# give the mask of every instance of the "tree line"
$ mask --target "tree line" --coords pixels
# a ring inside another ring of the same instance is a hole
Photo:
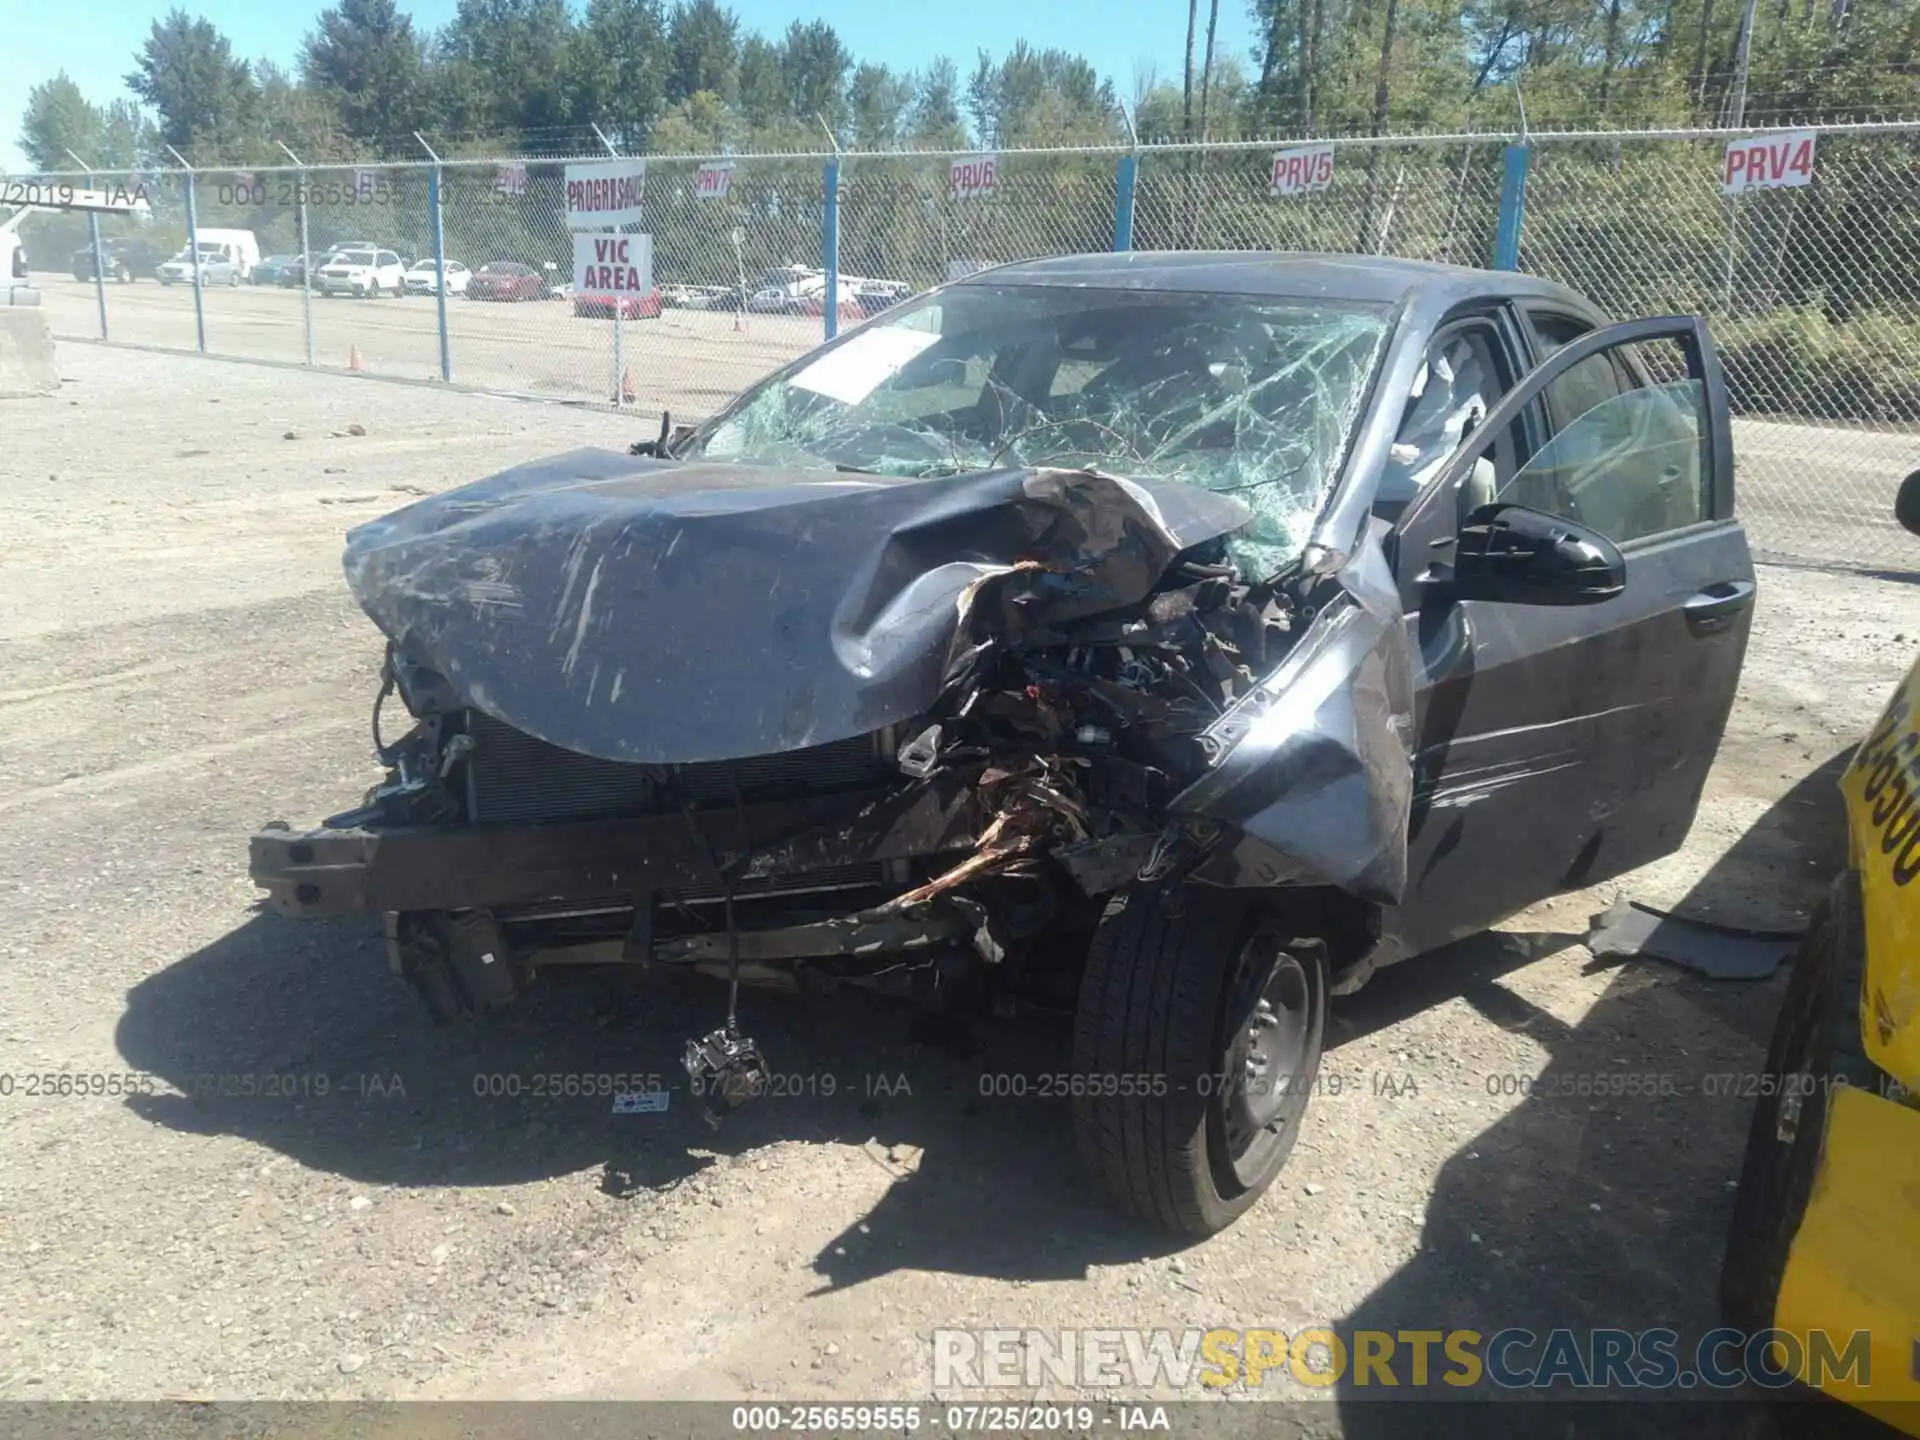
[[[750,32],[716,0],[461,0],[449,25],[427,33],[393,0],[344,0],[319,12],[292,68],[241,58],[213,23],[178,8],[152,23],[125,79],[132,98],[91,99],[63,72],[33,87],[21,122],[20,145],[37,169],[129,168],[162,162],[170,145],[201,167],[281,163],[284,146],[307,160],[422,158],[417,132],[445,155],[590,153],[605,139],[626,151],[664,153],[822,149],[828,138],[855,149],[1005,147],[1517,127],[1523,111],[1533,129],[1883,118],[1920,110],[1920,0],[1249,0],[1258,43],[1244,56],[1218,50],[1219,0],[1167,7],[1170,43],[1184,26],[1184,53],[1137,66],[1124,89],[1079,55],[1017,42],[999,57],[980,51],[967,68],[943,55],[910,72],[860,59],[829,21],[795,21],[778,37]]]

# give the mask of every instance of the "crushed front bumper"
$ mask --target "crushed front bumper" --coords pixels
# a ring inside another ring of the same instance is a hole
[[[931,856],[974,848],[990,823],[967,774],[949,773],[910,787],[616,820],[526,825],[263,830],[250,837],[250,875],[276,909],[295,917],[322,918],[356,913],[500,908],[631,897],[649,892],[711,889],[862,864]]]

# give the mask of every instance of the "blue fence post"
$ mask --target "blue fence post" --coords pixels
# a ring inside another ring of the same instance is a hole
[[[1138,156],[1130,153],[1121,157],[1117,166],[1114,235],[1113,248],[1114,252],[1126,252],[1132,250],[1135,201],[1138,166]]]
[[[436,297],[440,371],[443,382],[451,382],[452,374],[447,308],[447,281],[442,192],[442,168],[436,160],[429,173],[429,194],[437,281],[435,289]]]
[[[839,161],[837,157],[825,161],[823,173],[824,195],[822,249],[825,274],[824,339],[830,340],[836,337],[839,305]]]
[[[1505,150],[1503,175],[1499,203],[1498,224],[1492,268],[1504,270],[1518,270],[1520,247],[1524,224],[1526,191],[1532,149],[1524,141],[1508,145]]]
[[[185,195],[189,248],[192,267],[197,345],[198,352],[204,354],[207,350],[204,304],[203,275],[197,236],[197,215],[194,170],[178,151],[169,145],[167,150],[185,171]]]
[[[106,297],[103,253],[97,212],[89,211],[88,216],[89,233],[96,292],[101,340],[109,339],[108,324],[108,313]],[[88,181],[91,187],[91,174]]]

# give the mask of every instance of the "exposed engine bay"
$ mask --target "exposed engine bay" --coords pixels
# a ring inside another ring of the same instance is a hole
[[[441,1018],[509,1002],[539,970],[576,963],[682,967],[742,984],[815,992],[851,985],[906,996],[1072,1007],[1080,957],[1105,897],[1132,882],[1220,867],[1219,884],[1269,883],[1277,871],[1236,878],[1221,817],[1175,804],[1275,712],[1272,683],[1324,597],[1356,609],[1339,578],[1291,569],[1252,581],[1231,562],[1224,540],[1246,516],[1231,498],[1084,472],[1025,470],[883,485],[810,476],[727,496],[710,468],[581,453],[527,523],[528,477],[516,471],[363,526],[349,539],[348,578],[389,642],[372,728],[388,779],[317,832],[256,835],[253,874],[292,913],[383,910],[394,962]],[[716,1111],[751,1096],[763,1064],[729,1008],[725,1025],[688,1043],[686,1063]],[[766,634],[767,610],[729,610],[714,594],[743,549],[774,565],[773,593],[798,570],[797,647]],[[803,652],[805,635],[832,632],[838,672]],[[769,562],[764,531],[743,540],[743,525],[780,525],[791,545]],[[585,499],[595,511],[558,527],[545,520]],[[887,531],[858,523],[875,504],[894,509]],[[388,739],[396,698],[412,725]],[[1340,766],[1312,763],[1321,784],[1338,784]],[[666,693],[632,681],[666,674],[676,682]],[[832,513],[792,520],[826,496]]]
[[[379,752],[391,773],[358,810],[330,818],[328,827],[516,824],[670,814],[683,816],[695,837],[706,810],[885,786],[906,791],[942,778],[969,786],[986,821],[970,851],[780,875],[761,865],[713,884],[653,894],[639,907],[517,909],[494,914],[507,952],[546,964],[601,958],[679,964],[726,974],[737,954],[742,981],[799,990],[857,983],[895,991],[937,986],[955,967],[946,950],[962,945],[997,966],[1145,866],[1171,864],[1166,803],[1207,765],[1207,729],[1277,663],[1292,641],[1297,604],[1282,588],[1249,585],[1223,560],[1182,557],[1142,602],[1112,613],[970,647],[961,672],[928,715],[863,736],[761,758],[659,765],[603,760],[549,745],[473,707],[450,705],[445,685],[389,648],[376,733],[398,697],[414,724]],[[724,913],[730,893],[736,921],[731,951]]]

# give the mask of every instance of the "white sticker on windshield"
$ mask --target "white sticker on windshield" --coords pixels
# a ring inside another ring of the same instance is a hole
[[[937,334],[889,324],[862,333],[803,368],[789,381],[792,385],[850,405],[858,404],[940,338]]]

